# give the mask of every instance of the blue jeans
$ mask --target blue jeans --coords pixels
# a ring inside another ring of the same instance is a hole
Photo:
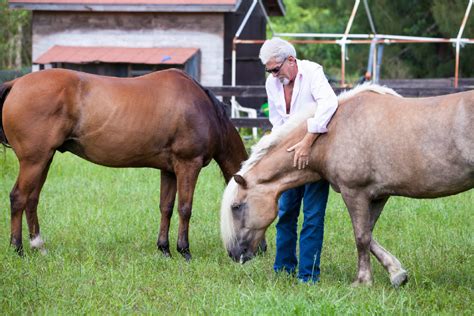
[[[299,247],[300,252],[299,257],[298,278],[305,282],[311,281],[316,283],[319,279],[320,271],[320,258],[323,240],[324,228],[324,220],[329,190],[329,186],[328,182],[324,180],[308,184],[283,192],[279,200],[279,218],[276,228],[277,232],[276,241],[276,256],[274,264],[274,270],[278,272],[283,271],[290,273],[295,273],[298,262],[296,255],[298,216],[300,212],[301,201],[303,200],[303,208],[304,220],[300,234]]]

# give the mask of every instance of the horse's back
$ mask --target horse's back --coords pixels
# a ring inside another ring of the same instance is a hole
[[[101,76],[60,69],[54,69],[30,74],[23,77],[17,81],[11,91],[4,109],[5,132],[13,148],[22,146],[18,145],[25,140],[33,140],[32,133],[38,136],[33,141],[42,143],[47,147],[64,151],[70,151],[86,159],[99,164],[111,166],[149,166],[171,170],[171,155],[191,157],[201,155],[206,162],[212,158],[214,144],[209,138],[218,137],[215,110],[206,93],[190,78],[182,72],[177,70],[162,71],[135,78],[118,78]]]
[[[425,98],[406,98],[370,93],[362,93],[341,104],[328,133],[329,151],[327,155],[328,172],[353,185],[364,185],[372,182],[374,191],[419,197],[424,197],[454,194],[472,187],[474,183],[474,136],[472,132],[474,123],[474,91],[437,97]]]

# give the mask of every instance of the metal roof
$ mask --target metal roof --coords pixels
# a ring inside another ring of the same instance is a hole
[[[183,64],[196,53],[200,50],[196,48],[140,48],[118,47],[90,47],[68,46],[60,46],[56,45],[51,48],[45,53],[35,60],[34,63],[39,64],[46,64],[62,62],[67,63],[81,64],[98,62],[111,63],[124,63],[147,64]]]
[[[44,11],[84,11],[107,12],[234,12],[238,10],[243,1],[251,1],[249,0],[81,0],[8,0],[10,8]],[[282,0],[264,0],[263,3],[269,15],[284,15],[286,11]]]
[[[237,10],[242,0],[9,0],[9,4],[11,8],[19,8],[31,10],[60,11],[104,11],[108,12],[112,11],[147,12],[233,12]]]

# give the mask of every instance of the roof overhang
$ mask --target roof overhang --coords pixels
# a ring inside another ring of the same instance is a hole
[[[121,63],[144,64],[163,64],[178,65],[186,63],[191,57],[200,50],[197,48],[140,48],[118,47],[89,47],[67,46],[60,46],[56,45],[51,48],[34,61],[35,64],[68,63],[78,64],[95,63]]]
[[[101,12],[223,12],[236,12],[242,0],[211,0],[207,1],[201,0],[84,0],[82,1],[76,0],[9,0],[9,8],[24,9],[35,11],[78,11]],[[275,0],[279,2],[282,0]]]

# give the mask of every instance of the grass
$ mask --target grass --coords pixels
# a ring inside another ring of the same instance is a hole
[[[398,257],[409,273],[409,283],[401,289],[393,289],[383,268],[373,259],[375,283],[372,288],[353,288],[349,286],[356,271],[356,252],[349,217],[340,196],[331,191],[326,219],[325,240],[321,262],[322,280],[316,287],[300,284],[286,275],[276,275],[273,270],[275,228],[272,224],[267,233],[269,252],[244,265],[234,264],[226,255],[219,236],[219,208],[224,182],[216,164],[212,164],[201,173],[196,192],[190,230],[192,261],[188,264],[175,250],[177,234],[177,211],[173,216],[170,236],[173,258],[167,259],[161,256],[155,246],[159,224],[159,171],[150,169],[112,169],[94,165],[69,154],[57,154],[41,196],[39,208],[40,226],[49,252],[45,257],[26,248],[26,256],[20,259],[9,247],[10,222],[8,194],[17,176],[17,161],[10,149],[0,156],[0,314],[194,314],[287,314],[296,315],[319,314],[329,315],[350,314],[473,314],[474,255],[474,190],[448,198],[432,200],[413,200],[402,198],[391,198],[375,230],[377,240]],[[28,246],[26,221],[24,220],[24,245]]]

